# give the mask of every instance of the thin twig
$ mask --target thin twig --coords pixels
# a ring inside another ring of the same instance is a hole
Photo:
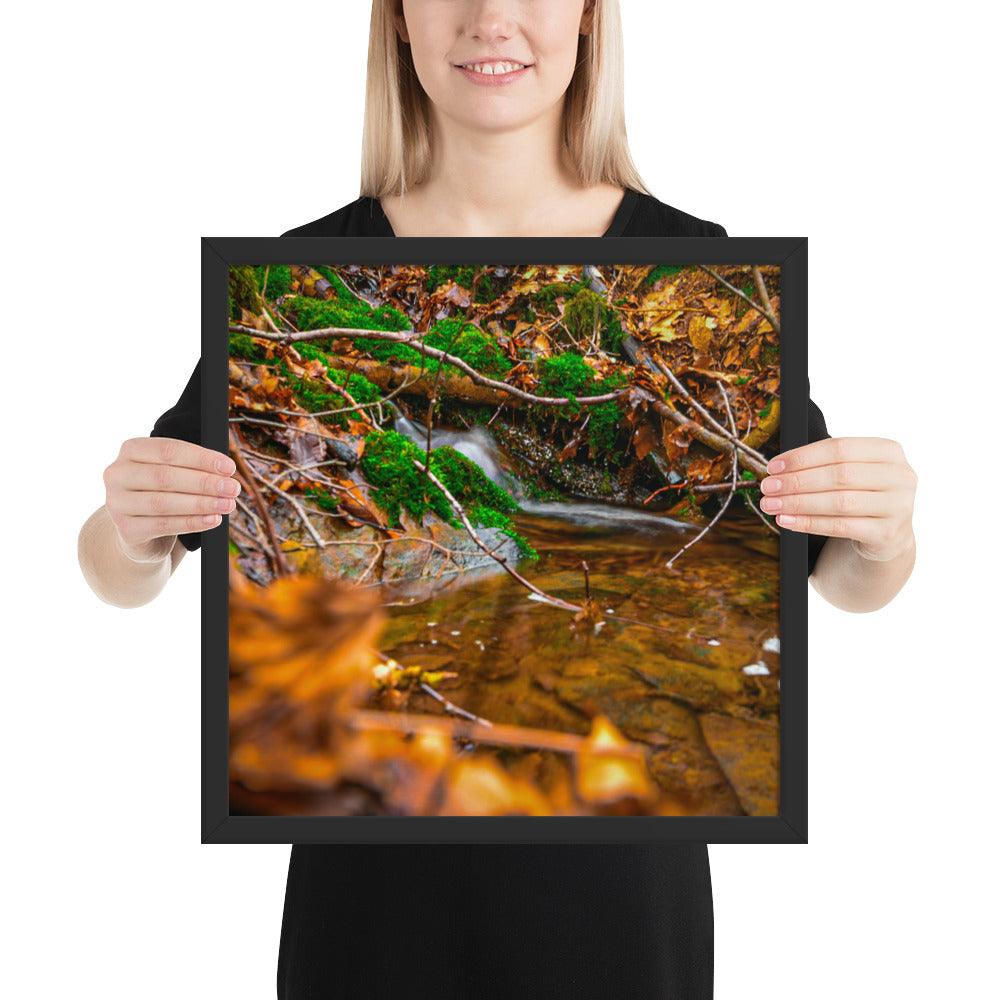
[[[770,308],[770,303],[765,294],[766,305],[759,304],[733,285],[712,269],[703,264],[697,265],[763,315],[768,321],[776,332],[780,333],[779,322]]]
[[[264,501],[255,483],[255,475],[241,454],[241,446],[234,430],[230,427],[229,434],[230,450],[234,460],[252,496],[263,521],[272,546],[275,562],[276,574],[280,576],[288,575],[290,571],[286,561],[278,543],[274,525]]]
[[[737,452],[735,448],[731,450],[732,458],[732,483],[726,498],[713,518],[697,535],[683,546],[666,564],[666,568],[672,568],[674,563],[686,550],[690,548],[706,535],[719,520],[725,512],[735,494],[737,488],[739,464]],[[735,423],[729,403],[727,394],[721,382],[717,381],[717,386],[722,396],[731,426],[735,428]]]
[[[414,464],[444,495],[472,539],[480,549],[496,562],[511,576],[529,590],[549,603],[569,611],[578,612],[582,610],[581,606],[552,596],[541,590],[511,567],[506,556],[498,556],[483,541],[474,529],[461,505],[438,477],[423,464],[413,459]]]
[[[428,694],[437,700],[444,707],[446,712],[456,715],[475,723],[492,728],[493,723],[466,710],[456,705],[438,692],[430,685],[425,682],[421,682],[420,687]]]
[[[653,358],[646,353],[650,362],[654,367],[668,378],[671,383],[684,398],[715,430],[738,448],[766,466],[767,460],[764,455],[741,440],[738,435],[718,422],[707,409],[699,403],[681,382],[668,365],[658,359]],[[735,421],[730,421],[732,427],[735,427]]]

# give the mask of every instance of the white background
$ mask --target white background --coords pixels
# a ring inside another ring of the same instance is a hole
[[[127,612],[101,603],[88,589],[75,561],[78,527],[103,500],[102,471],[125,438],[148,433],[155,417],[175,401],[199,354],[199,236],[277,235],[356,198],[368,15],[366,3],[91,3],[18,4],[6,15],[3,306],[7,600],[2,737],[4,824],[5,983],[11,996],[77,996],[99,984],[106,997],[272,996],[288,847],[199,846],[199,558],[189,554],[153,604]],[[834,434],[896,437],[921,477],[917,501],[918,566],[908,588],[884,611],[855,617],[810,599],[810,845],[713,847],[718,999],[849,996],[982,997],[995,988],[995,847],[997,668],[996,648],[997,310],[995,99],[987,5],[774,2],[625,3],[628,122],[636,163],[656,197],[740,235],[809,236],[811,389]]]

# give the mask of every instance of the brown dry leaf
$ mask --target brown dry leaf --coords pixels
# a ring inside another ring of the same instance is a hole
[[[550,815],[552,810],[542,794],[529,782],[512,777],[490,757],[468,759],[457,759],[447,771],[447,794],[439,811],[439,815]]]
[[[646,457],[658,443],[658,430],[649,420],[638,425],[633,435],[632,443],[637,457],[640,461]]]
[[[338,492],[341,508],[350,514],[383,527],[387,525],[386,516],[366,495],[358,484],[348,479],[340,478],[335,481],[342,488]]]
[[[690,320],[687,333],[689,341],[695,349],[703,353],[708,351],[711,346],[714,332],[717,327],[717,322],[713,317],[695,313]]]
[[[626,754],[618,755],[606,752],[618,748],[626,749],[636,746],[626,739],[606,716],[598,716],[593,720],[591,732],[586,740],[586,747],[577,753],[575,763],[575,776],[577,793],[583,801],[591,805],[609,805],[623,799],[632,799],[640,803],[651,801],[656,797],[656,788],[649,776],[644,759]]]

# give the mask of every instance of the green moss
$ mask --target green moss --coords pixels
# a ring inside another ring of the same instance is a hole
[[[301,378],[293,374],[282,359],[277,365],[301,406],[313,413],[344,408],[346,404],[345,398],[320,379]],[[362,375],[355,373],[349,374],[339,369],[328,367],[327,374],[331,381],[345,388],[355,401],[360,404],[375,402],[382,398],[381,390]],[[348,416],[359,420],[361,415],[358,410],[333,414],[325,414],[317,419],[344,429],[348,427]]]
[[[374,431],[366,437],[360,468],[373,487],[372,499],[388,514],[391,525],[399,527],[402,509],[419,520],[429,511],[455,527],[461,524],[445,496],[415,465],[413,461],[424,462],[425,452],[409,439],[394,431]],[[444,446],[431,451],[430,469],[461,505],[473,525],[498,528],[514,540],[523,554],[530,557],[535,551],[514,529],[510,515],[520,509],[512,496],[490,480],[476,464],[450,447]]]
[[[503,379],[512,366],[493,338],[474,325],[460,318],[449,318],[438,321],[423,338],[426,345],[453,355],[467,362],[470,366],[488,376]],[[365,351],[377,360],[423,366],[427,372],[436,373],[441,367],[441,363],[435,359],[428,357],[409,345],[361,338],[357,338],[354,346]],[[445,368],[450,373],[461,374],[460,370],[446,363]]]
[[[432,292],[442,285],[453,281],[464,289],[475,290],[474,301],[482,303],[492,302],[498,295],[500,291],[499,283],[488,269],[478,266],[431,265],[427,271],[426,288],[428,292]]]
[[[241,358],[258,363],[263,362],[267,360],[265,349],[253,341],[251,335],[237,332],[229,334],[228,349],[229,356]]]
[[[578,290],[588,287],[581,282],[555,282],[542,287],[532,298],[535,305],[546,311],[554,311],[556,298],[574,296]]]
[[[600,325],[604,303],[600,296],[588,287],[581,286],[566,304],[564,312],[564,321],[568,329],[578,339],[589,339],[593,334],[595,325]]]
[[[313,342],[301,342],[297,348],[299,353],[305,360],[318,360],[325,366],[327,376],[338,385],[344,387],[357,403],[372,403],[382,398],[382,390],[363,375],[358,373],[349,373],[333,366],[331,356]]]
[[[681,272],[686,269],[684,265],[659,265],[645,278],[643,284],[650,286],[655,285],[656,282],[665,277]]]
[[[358,373],[351,373],[335,368],[328,368],[328,377],[334,382],[345,389],[357,403],[362,404],[374,403],[382,398],[382,392],[380,388],[369,380],[365,376]]]
[[[228,309],[230,320],[241,320],[241,309],[245,309],[255,315],[259,315],[261,308],[261,304],[253,268],[249,265],[241,265],[228,268]]]
[[[365,447],[361,460],[361,468],[369,483],[375,488],[371,497],[389,516],[390,525],[398,527],[403,508],[418,520],[429,510],[450,523],[454,519],[454,514],[444,495],[414,466],[414,460],[423,461],[424,454],[412,441],[395,431],[377,431],[365,436]]]
[[[563,318],[567,328],[575,339],[582,342],[588,342],[593,338],[596,328],[601,349],[611,353],[619,353],[624,335],[617,311],[607,305],[603,298],[588,287],[580,285],[573,296],[566,304]]]
[[[569,398],[570,402],[566,409],[575,414],[581,409],[576,402],[576,397],[594,394],[590,391],[596,383],[596,376],[594,371],[580,355],[573,353],[567,353],[540,359],[538,366],[539,382],[537,390],[538,395]]]
[[[623,373],[617,372],[600,381],[594,371],[581,356],[572,352],[540,360],[538,367],[539,377],[538,394],[543,395],[570,398],[570,404],[552,411],[558,419],[572,419],[580,413],[581,408],[576,402],[577,397],[603,394],[625,386],[628,380]],[[589,407],[590,420],[587,427],[588,441],[594,454],[613,456],[619,425],[625,413],[617,402],[610,401]]]
[[[409,329],[409,320],[400,312],[391,306],[383,305],[375,310],[345,290],[343,296],[326,300],[294,295],[283,302],[283,310],[294,317],[300,330],[312,330],[331,327],[399,331]]]
[[[608,317],[601,333],[600,343],[603,350],[609,353],[620,354],[622,342],[625,336],[625,332],[622,327],[620,317],[612,310],[608,310]]]
[[[481,373],[494,378],[503,379],[510,370],[511,364],[492,337],[474,325],[459,318],[447,318],[437,322],[423,339],[426,345],[446,352],[460,358]]]
[[[608,454],[613,452],[624,411],[616,402],[607,402],[591,407],[588,428],[588,440],[595,454]],[[616,372],[600,383],[598,388],[601,393],[624,387],[628,381],[624,374]]]
[[[321,488],[314,486],[310,486],[305,492],[307,496],[311,497],[318,507],[326,511],[335,512],[339,509],[340,503],[339,497],[332,495],[327,491]]]
[[[290,292],[292,280],[290,265],[270,265],[268,266],[258,266],[254,268],[256,287],[264,298],[274,300]]]
[[[478,269],[474,266],[431,265],[427,271],[426,288],[428,292],[432,292],[442,285],[453,281],[460,286],[467,289],[471,289]]]
[[[367,352],[373,359],[389,363],[400,363],[422,367],[428,372],[435,373],[440,369],[441,365],[437,360],[427,357],[409,345],[363,338],[357,338],[354,342],[355,347],[359,350]]]
[[[530,499],[540,501],[561,501],[566,499],[562,492],[556,489],[548,489],[544,488],[538,483],[530,479],[523,482],[525,492]]]

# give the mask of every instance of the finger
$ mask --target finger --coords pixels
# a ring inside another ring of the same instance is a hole
[[[825,516],[819,515],[795,515],[779,514],[775,520],[780,527],[804,533],[833,537],[853,538],[862,544],[877,545],[885,534],[885,520],[881,518]]]
[[[124,490],[170,492],[233,497],[240,493],[240,485],[234,478],[184,467],[150,463],[129,462],[115,466],[112,476],[114,486]]]
[[[122,446],[121,455],[131,461],[185,467],[229,476],[235,472],[235,462],[227,454],[179,439],[166,437],[140,437],[127,440]]]
[[[175,492],[141,491],[126,490],[116,495],[114,505],[117,512],[130,516],[154,516],[220,513],[230,513],[235,509],[236,497],[209,496],[198,494]]]
[[[903,451],[898,443],[888,439],[872,437],[839,437],[820,440],[779,454],[768,462],[767,469],[768,473],[793,472],[802,469],[847,462],[875,462],[890,463],[903,461]]]
[[[843,463],[801,470],[793,473],[783,473],[777,477],[770,476],[761,481],[761,490],[766,495],[787,495],[802,493],[848,490],[887,490],[904,487],[906,481],[907,467],[873,463]]]
[[[783,496],[766,496],[761,499],[761,509],[768,513],[805,514],[878,517],[892,514],[897,504],[893,493],[886,491],[844,491],[805,493]]]
[[[177,534],[198,532],[211,529],[221,523],[222,516],[218,514],[210,514],[202,515],[192,514],[182,516],[128,517],[119,531],[124,541],[131,545],[139,545],[156,538]]]

